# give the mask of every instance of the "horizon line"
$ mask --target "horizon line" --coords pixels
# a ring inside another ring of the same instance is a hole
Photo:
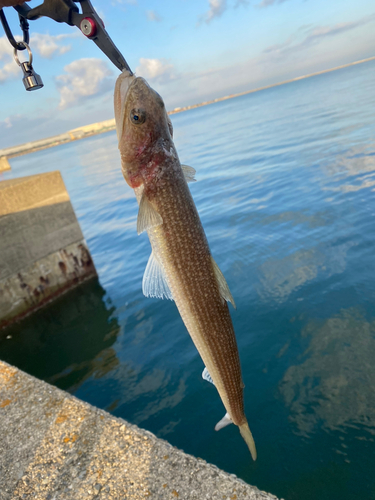
[[[274,87],[279,86],[297,81],[319,75],[335,71],[341,69],[370,61],[375,60],[375,56],[373,56],[368,58],[359,60],[349,63],[335,67],[304,75],[290,79],[249,90],[234,94],[232,94],[193,105],[182,107],[177,107],[167,113],[170,114],[174,114],[198,107],[211,104],[225,100],[242,96],[248,94],[268,89]]]
[[[82,126],[54,136],[25,143],[16,146],[0,149],[0,158],[11,158],[45,149],[88,137],[111,131],[115,129],[115,118]],[[234,94],[232,94],[196,104],[182,107],[177,107],[167,112],[170,115],[182,112],[234,98],[294,82],[360,64],[375,60],[375,55],[368,58],[312,73],[264,86]]]

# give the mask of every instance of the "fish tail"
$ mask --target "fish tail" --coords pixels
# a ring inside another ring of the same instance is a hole
[[[257,457],[257,453],[254,440],[248,424],[247,422],[239,426],[239,429],[242,436],[248,446],[249,449],[253,460],[255,461]]]

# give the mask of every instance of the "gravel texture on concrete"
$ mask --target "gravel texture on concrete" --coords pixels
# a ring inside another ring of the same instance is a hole
[[[5,363],[0,361],[0,500],[7,500],[92,500],[162,499],[215,500],[277,500],[275,496],[261,491],[256,488],[202,460],[186,454],[150,433],[111,415],[80,400]]]

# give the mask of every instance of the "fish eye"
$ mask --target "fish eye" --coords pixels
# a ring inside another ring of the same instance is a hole
[[[144,123],[146,118],[146,114],[144,110],[138,109],[132,109],[130,113],[130,118],[132,122],[133,123],[137,125]]]

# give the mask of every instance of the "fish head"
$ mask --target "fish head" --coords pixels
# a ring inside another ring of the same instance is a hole
[[[162,152],[163,148],[168,150],[173,143],[172,138],[173,129],[165,108],[163,100],[159,94],[149,86],[145,79],[141,77],[136,77],[128,72],[123,72],[119,77],[116,83],[115,94],[115,115],[118,140],[118,145],[121,155],[122,170],[125,178],[129,185],[134,188],[139,187],[144,181],[146,175]]]

